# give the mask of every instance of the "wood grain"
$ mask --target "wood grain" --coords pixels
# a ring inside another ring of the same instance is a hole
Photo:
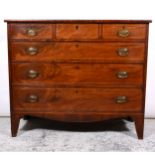
[[[52,25],[46,24],[11,24],[11,31],[10,38],[13,39],[27,39],[31,40],[36,39],[52,39]],[[34,29],[36,33],[36,35],[34,36],[29,36],[27,33],[27,31],[30,29]]]
[[[56,27],[56,39],[61,40],[97,40],[99,36],[99,34],[98,25],[96,24],[80,24],[76,23],[78,24],[57,24]]]
[[[103,85],[116,85],[114,86],[121,85],[142,85],[143,81],[143,66],[139,64],[140,65],[129,64],[123,65],[125,64],[115,64],[117,65],[110,64],[106,64],[100,63],[102,64],[94,63],[15,63],[12,65],[13,69],[13,84],[17,84],[32,85],[48,86],[54,84],[68,84],[66,85],[75,84],[91,84],[93,83]],[[118,79],[117,75],[119,71],[124,71],[128,72],[128,77],[124,79]],[[30,70],[34,70],[38,73],[37,77],[32,79],[28,77],[28,73]]]
[[[102,31],[103,39],[107,40],[105,39],[114,40],[121,40],[119,41],[128,40],[136,40],[141,39],[145,40],[146,36],[146,25],[142,24],[106,24],[102,26],[103,30]],[[127,29],[129,32],[129,36],[127,37],[121,37],[118,35],[118,31],[123,29]]]
[[[45,89],[40,88],[16,87],[13,88],[14,94],[14,110],[29,111],[43,111],[48,112],[52,111],[57,112],[66,112],[64,113],[71,112],[81,112],[85,113],[94,112],[104,112],[102,111],[111,112],[115,112],[140,111],[142,110],[142,90],[140,89],[123,89],[125,88],[120,89],[114,88],[116,89],[94,88],[43,88]],[[126,96],[127,98],[127,102],[122,104],[116,103],[116,101],[118,96]],[[37,95],[38,99],[35,103],[31,103],[29,100],[29,95]]]
[[[145,44],[143,43],[89,43],[77,42],[73,43],[69,42],[57,42],[53,43],[41,42],[14,42],[11,44],[12,61],[17,62],[27,61],[31,62],[46,61],[89,61],[112,62],[120,62],[124,63],[127,62],[131,63],[138,62],[144,62],[145,48]],[[118,52],[120,48],[127,48],[128,50],[128,55],[126,56],[119,56]],[[31,47],[38,49],[36,55],[30,55],[27,50]]]
[[[57,20],[59,19],[53,20],[46,19],[38,20],[30,20],[20,19],[22,20],[18,19],[8,19],[4,20],[4,22],[11,23],[25,23],[23,24],[30,23],[36,23],[40,24],[45,23],[49,24],[50,23],[73,23],[71,24],[76,23],[81,23],[86,24],[91,23],[95,24],[93,23],[98,23],[102,24],[100,23],[109,24],[147,24],[152,22],[152,20],[141,20],[143,19],[139,20],[141,19],[137,20],[117,20],[119,19],[115,20],[98,20],[94,19],[96,20],[92,19],[88,20],[82,20],[72,19],[66,20],[68,19],[64,20]]]

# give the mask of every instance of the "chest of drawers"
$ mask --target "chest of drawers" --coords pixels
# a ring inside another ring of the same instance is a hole
[[[20,119],[25,116],[34,116],[48,118],[55,120],[71,122],[86,122],[101,121],[106,119],[121,118],[130,118],[134,120],[139,140],[143,138],[144,115],[147,57],[148,35],[148,28],[151,21],[145,20],[69,20],[6,20],[8,27],[8,40],[9,62],[10,91],[11,119],[11,124],[12,136],[16,136]]]

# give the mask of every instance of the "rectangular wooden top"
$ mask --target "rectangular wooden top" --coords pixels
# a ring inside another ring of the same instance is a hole
[[[20,19],[22,20],[12,19],[8,19],[4,20],[4,22],[11,23],[94,23],[103,24],[101,23],[106,24],[119,24],[123,23],[130,24],[145,24],[150,23],[153,21],[151,20],[67,20],[69,19],[65,20],[48,20],[50,19],[46,20],[45,19],[43,20],[32,20],[34,19],[28,20],[24,20]]]

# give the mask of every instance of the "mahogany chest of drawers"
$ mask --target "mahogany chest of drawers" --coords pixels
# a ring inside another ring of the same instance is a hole
[[[48,118],[55,120],[73,122],[86,122],[101,121],[106,119],[121,118],[130,118],[134,120],[139,140],[143,138],[144,115],[145,99],[146,76],[147,60],[148,34],[149,20],[73,20],[6,20],[8,27],[8,42],[9,64],[10,89],[11,123],[12,136],[16,136],[20,119],[25,116],[34,116]]]

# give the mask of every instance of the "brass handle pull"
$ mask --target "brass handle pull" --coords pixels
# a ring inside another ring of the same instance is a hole
[[[29,95],[27,100],[29,101],[27,102],[34,103],[38,102],[38,98],[39,99],[37,95],[32,94],[30,95]]]
[[[37,71],[33,70],[29,70],[28,73],[28,77],[30,78],[34,78],[38,77],[39,73]]]
[[[27,53],[32,56],[37,54],[38,53],[38,49],[35,47],[30,47],[27,49]]]
[[[31,28],[27,30],[27,35],[32,37],[37,35],[37,33],[35,29]]]
[[[118,55],[122,57],[128,56],[128,48],[119,48],[118,51]]]
[[[129,30],[127,29],[122,29],[118,31],[118,36],[121,37],[128,37],[129,35]]]
[[[117,77],[120,79],[124,79],[128,77],[128,72],[124,71],[120,71],[117,73]]]
[[[119,104],[127,103],[128,101],[126,96],[118,96],[116,99],[116,103]]]

